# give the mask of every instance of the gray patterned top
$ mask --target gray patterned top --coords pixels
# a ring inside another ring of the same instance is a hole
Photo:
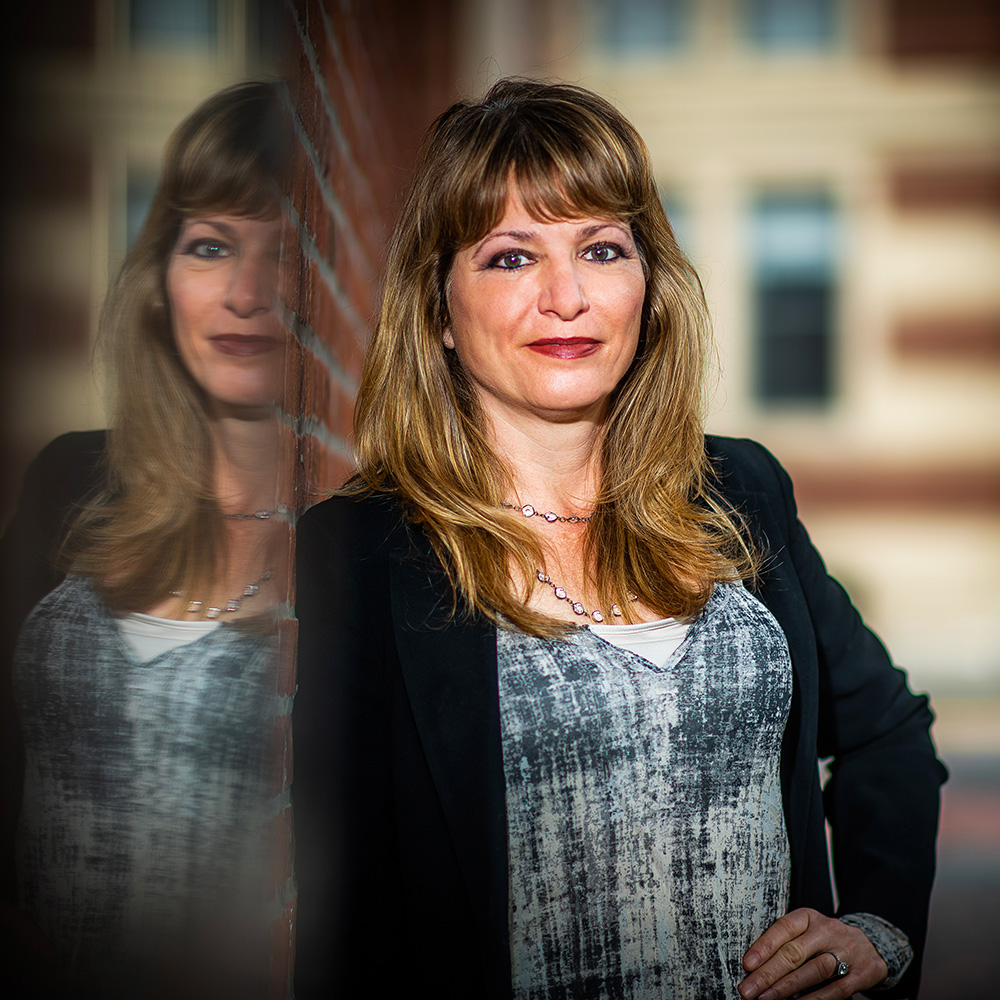
[[[736,998],[745,948],[787,908],[790,863],[779,781],[780,746],[791,700],[791,666],[784,634],[767,609],[739,585],[719,585],[679,648],[661,668],[582,629],[567,640],[541,640],[509,630],[499,631],[499,680],[508,823],[512,971],[515,998],[597,998],[697,1000]]]
[[[115,620],[86,579],[71,576],[35,608],[22,630],[15,661],[14,682],[25,747],[25,783],[17,855],[20,904],[53,941],[67,982],[92,987],[109,971],[118,987],[186,965],[225,964],[238,947],[246,964],[248,934],[264,956],[262,906],[265,896],[265,825],[269,817],[263,771],[274,660],[274,638],[231,624],[140,664],[119,632]]]

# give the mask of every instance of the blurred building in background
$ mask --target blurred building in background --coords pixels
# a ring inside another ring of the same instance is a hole
[[[793,474],[804,519],[832,568],[909,671],[915,687],[946,695],[1000,693],[1000,206],[1000,9],[988,0],[530,0],[481,4],[466,16],[465,87],[476,92],[500,73],[563,78],[600,91],[629,114],[649,144],[669,216],[705,285],[719,341],[721,370],[708,424],[714,432],[758,438],[773,450]],[[1000,747],[1000,727],[993,718],[990,738]]]

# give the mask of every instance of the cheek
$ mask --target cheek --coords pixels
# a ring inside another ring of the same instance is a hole
[[[617,310],[614,323],[621,332],[619,355],[616,364],[618,378],[623,377],[638,353],[641,335],[644,300],[644,282],[638,288],[632,287],[621,290],[615,301]]]
[[[637,283],[637,287],[630,290],[630,294],[622,297],[624,301],[629,303],[629,307],[623,314],[623,323],[629,329],[631,337],[637,345],[639,339],[645,302],[645,281]]]
[[[206,308],[203,283],[193,280],[190,276],[168,272],[166,286],[169,311],[174,339],[179,349],[185,354],[191,349],[195,336],[203,324]]]
[[[490,340],[490,330],[484,327],[482,316],[468,309],[466,302],[453,300],[450,310],[450,327],[445,331],[443,339],[446,347],[453,348],[464,365],[474,364],[476,358],[482,355]]]
[[[184,282],[172,266],[167,272],[165,283],[166,296],[168,311],[175,337],[176,338],[178,331],[178,327],[186,325],[186,300]]]

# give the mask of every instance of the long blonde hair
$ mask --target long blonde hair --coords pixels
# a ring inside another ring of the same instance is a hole
[[[106,456],[107,487],[79,512],[63,548],[63,563],[73,571],[90,575],[107,605],[122,611],[144,610],[160,602],[169,591],[192,592],[207,585],[223,551],[224,521],[213,490],[211,441],[202,392],[184,366],[175,345],[166,286],[167,265],[186,217],[208,211],[262,219],[277,212],[288,169],[290,127],[276,85],[265,82],[247,82],[220,91],[201,104],[175,131],[166,150],[163,174],[144,226],[110,288],[100,318],[99,345],[111,369],[112,411]]]
[[[540,547],[523,520],[498,509],[511,485],[510,476],[488,442],[476,396],[454,352],[444,350],[441,333],[448,325],[447,281],[456,252],[482,238],[502,217],[511,184],[530,213],[541,221],[596,216],[629,225],[647,278],[638,354],[615,392],[600,441],[601,483],[584,545],[588,565],[594,565],[600,605],[628,608],[630,591],[661,615],[687,618],[701,610],[717,580],[752,572],[755,558],[734,517],[713,493],[704,445],[702,384],[710,327],[700,280],[678,246],[663,210],[645,145],[633,126],[605,99],[576,86],[504,78],[478,102],[453,104],[430,128],[389,248],[380,317],[367,355],[354,417],[358,478],[351,491],[385,491],[400,498],[410,519],[423,527],[454,588],[456,604],[532,634],[557,636],[569,626],[531,610],[511,580],[510,565],[530,582],[543,561]]]

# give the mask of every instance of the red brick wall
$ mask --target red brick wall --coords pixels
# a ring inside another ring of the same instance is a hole
[[[352,0],[296,1],[287,6],[294,61],[288,72],[289,95],[296,112],[299,137],[297,183],[293,198],[304,259],[296,308],[299,339],[305,349],[301,397],[303,485],[306,502],[328,492],[348,476],[352,411],[363,354],[376,308],[382,249],[391,227],[397,200],[425,127],[450,101],[451,0],[426,0],[422,3]]]
[[[294,413],[288,414],[298,433],[293,444],[299,508],[306,507],[342,483],[350,473],[351,424],[362,359],[375,315],[382,250],[391,228],[399,196],[426,125],[451,102],[452,0],[425,0],[418,4],[388,0],[289,0],[280,7],[280,29],[286,33],[290,59],[286,75],[289,102],[294,111],[297,137],[295,187],[286,210],[292,230],[286,256],[298,262],[283,291],[301,351],[301,363],[290,376]],[[292,830],[288,791],[292,776],[288,717],[277,720],[275,895],[277,909],[272,938],[272,997],[283,997],[289,989],[294,953],[295,901],[291,894],[290,869]],[[278,694],[289,697],[293,692],[294,621],[286,622]]]

